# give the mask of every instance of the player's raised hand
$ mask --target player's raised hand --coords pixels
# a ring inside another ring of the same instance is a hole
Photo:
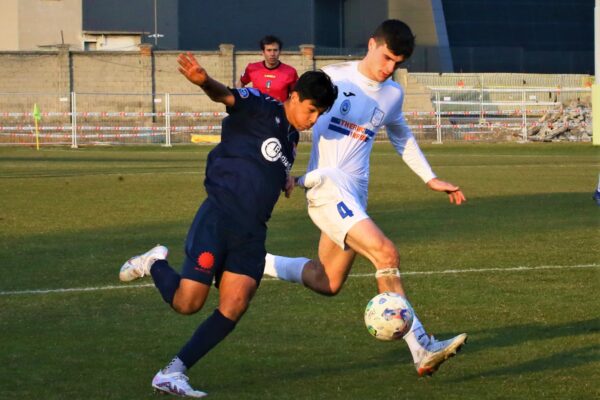
[[[459,187],[447,182],[442,181],[437,178],[434,178],[427,182],[427,186],[431,189],[435,191],[445,192],[448,194],[450,202],[454,204],[459,205],[467,199],[462,192]]]
[[[179,65],[178,69],[180,73],[186,77],[189,81],[199,86],[204,85],[208,79],[208,75],[206,71],[198,62],[193,55],[189,52],[185,53],[180,53],[177,59]]]

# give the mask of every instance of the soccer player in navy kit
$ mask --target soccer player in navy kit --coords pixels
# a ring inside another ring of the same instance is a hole
[[[299,136],[298,131],[311,128],[318,116],[330,108],[337,95],[337,89],[326,74],[320,71],[310,71],[301,76],[288,100],[283,103],[264,95],[254,88],[230,89],[210,77],[191,54],[187,53],[178,56],[179,71],[191,82],[199,86],[213,101],[225,104],[230,115],[223,120],[221,143],[210,152],[207,160],[205,186],[208,197],[201,205],[189,230],[185,246],[185,260],[180,275],[166,261],[168,249],[160,245],[127,261],[121,268],[120,277],[121,281],[130,281],[150,274],[164,300],[179,314],[193,314],[201,309],[207,297],[213,280],[219,291],[219,306],[198,328],[172,361],[155,375],[151,385],[157,390],[181,396],[202,397],[207,394],[190,387],[185,372],[229,334],[247,309],[263,275],[265,254],[266,223],[282,190],[288,197],[295,184],[289,174],[295,155],[295,149]]]

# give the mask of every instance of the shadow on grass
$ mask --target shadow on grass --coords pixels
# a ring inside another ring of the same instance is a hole
[[[583,366],[590,364],[600,362],[600,344],[593,344],[585,347],[573,350],[571,349],[562,351],[529,361],[512,365],[502,366],[478,373],[468,375],[456,380],[460,382],[483,378],[490,378],[502,376],[519,375],[530,373],[543,373],[544,371],[561,370]]]
[[[524,236],[558,230],[562,231],[575,230],[586,227],[599,227],[600,219],[594,218],[600,208],[592,201],[590,193],[543,193],[528,195],[475,197],[468,200],[465,204],[458,207],[445,203],[446,198],[417,203],[407,203],[400,200],[396,203],[379,201],[373,204],[369,211],[375,221],[387,233],[407,236],[402,241],[439,240],[451,232],[458,239],[485,236],[500,236],[511,235]],[[410,232],[401,233],[406,230]]]
[[[587,319],[589,320],[573,321],[555,325],[533,323],[522,325],[508,326],[469,332],[470,339],[464,350],[469,353],[475,353],[491,349],[515,346],[527,346],[527,342],[535,342],[538,350],[542,347],[543,341],[561,338],[567,340],[579,336],[600,334],[600,318]],[[569,346],[564,350],[558,346],[547,345],[550,353],[542,357],[525,362],[508,365],[497,365],[491,369],[462,377],[459,381],[470,380],[485,377],[490,377],[510,375],[519,375],[525,373],[572,368],[600,361],[600,344],[596,343],[587,346],[575,349]],[[492,365],[493,360],[489,360]]]
[[[521,249],[526,252],[544,254],[547,237],[560,237],[560,241],[553,243],[553,250],[568,254],[574,248],[594,248],[594,240],[591,236],[589,246],[581,241],[581,237],[589,237],[588,230],[597,228],[598,224],[581,205],[588,203],[595,213],[598,207],[592,202],[588,193],[556,193],[527,196],[492,197],[476,199],[464,207],[447,206],[441,199],[399,204],[380,200],[372,207],[376,222],[380,220],[383,231],[390,233],[390,238],[405,247],[415,243],[447,243],[476,241],[484,251],[487,243],[493,246],[501,245],[509,249]],[[13,236],[8,232],[0,234],[5,238],[0,246],[0,254],[3,260],[0,270],[20,269],[22,278],[11,276],[2,283],[0,290],[64,287],[85,283],[100,284],[112,281],[102,271],[109,265],[114,268],[133,255],[143,252],[157,243],[172,246],[176,266],[181,260],[183,243],[195,211],[191,209],[188,218],[157,223],[141,222],[135,225],[119,226],[118,214],[100,216],[111,228],[85,229],[86,220],[76,221],[79,225],[55,228],[49,233],[34,232]],[[282,201],[269,224],[267,247],[270,251],[284,255],[288,252],[313,254],[316,250],[315,228],[303,208],[288,206]],[[40,278],[40,283],[30,278],[36,275]],[[570,236],[575,234],[578,244]],[[172,203],[168,207],[178,207]]]

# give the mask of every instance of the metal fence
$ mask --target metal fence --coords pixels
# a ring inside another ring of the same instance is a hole
[[[513,140],[526,141],[531,140],[527,133],[531,128],[543,124],[550,124],[548,116],[562,113],[564,109],[578,110],[580,115],[591,114],[589,98],[591,94],[591,88],[463,88],[431,87],[431,96],[435,109],[434,114],[436,118],[436,142],[455,140],[500,141],[509,141]],[[577,124],[585,129],[573,140],[591,141],[591,121],[580,120]],[[563,119],[560,123],[567,123]]]
[[[527,73],[440,73],[414,72],[410,71],[410,76],[423,85],[430,87],[456,87],[463,86],[467,88],[508,88],[516,90],[520,88],[542,88],[583,87],[589,87],[592,83],[593,77],[586,74],[549,74]]]
[[[83,145],[122,145],[157,144],[167,146],[183,143],[215,142],[219,140],[221,119],[226,115],[223,106],[212,102],[203,94],[186,94],[73,93],[63,95],[32,93],[0,93],[0,145],[34,145],[38,141],[40,145],[69,145],[74,148]],[[406,119],[417,139],[439,143],[450,141],[476,140],[485,141],[528,140],[527,129],[543,123],[539,118],[559,111],[570,104],[588,111],[591,89],[587,87],[563,88],[494,88],[465,86],[429,87],[431,103],[426,111],[405,112]],[[41,119],[36,126],[34,119],[34,104],[40,111]],[[309,140],[311,132],[303,132],[301,140]],[[385,139],[385,132],[380,131],[375,140]],[[589,122],[579,121],[586,129]],[[583,134],[579,140],[589,140]]]

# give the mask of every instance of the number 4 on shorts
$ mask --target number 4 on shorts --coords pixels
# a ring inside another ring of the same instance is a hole
[[[337,209],[339,213],[342,218],[343,219],[347,217],[351,217],[354,215],[352,211],[346,206],[344,202],[339,202],[337,205]]]

